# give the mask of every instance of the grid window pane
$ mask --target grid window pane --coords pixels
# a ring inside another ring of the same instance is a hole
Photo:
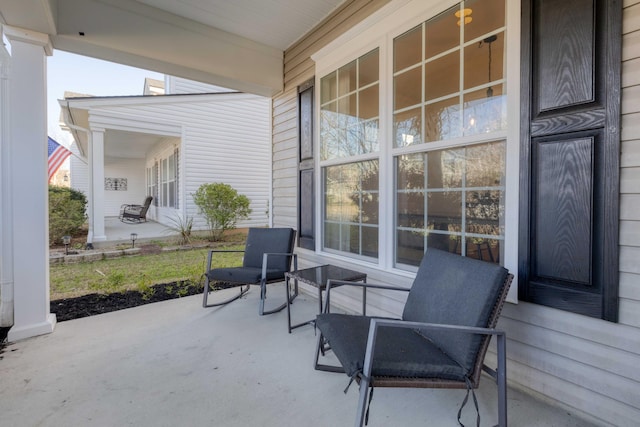
[[[377,49],[360,58],[359,61],[358,73],[359,81],[358,87],[361,88],[370,84],[374,83],[378,81],[379,71],[379,54]]]
[[[419,63],[422,59],[421,49],[422,31],[422,25],[420,25],[398,37],[394,41],[394,72],[399,71],[411,66]]]
[[[424,192],[411,192],[407,193],[397,193],[397,224],[399,227],[420,228],[424,228],[424,217],[425,199]]]
[[[320,147],[320,159],[324,160],[345,158],[378,151],[379,147],[378,135],[379,119],[378,48],[329,74],[321,79],[320,134],[321,142]],[[358,83],[361,78],[363,82]]]
[[[426,29],[425,58],[430,58],[434,56],[458,46],[460,42],[460,27],[456,24],[460,19],[454,15],[461,7],[455,6],[433,18],[426,22]]]
[[[337,98],[337,71],[335,71],[321,79],[321,103],[324,104]]]
[[[504,33],[500,33],[484,39],[491,42],[483,41],[466,46],[464,50],[464,89],[468,89],[502,79],[504,76]]]
[[[459,137],[462,133],[460,128],[461,120],[460,106],[458,97],[455,97],[425,105],[425,118],[424,122],[425,130],[425,141],[434,141],[445,140]]]
[[[420,91],[415,89],[421,87],[422,75],[422,68],[415,68],[397,75],[394,80],[394,109],[401,109],[412,106],[421,104],[421,95]]]
[[[338,69],[338,97],[343,96],[356,90],[357,86],[357,61],[352,61],[352,62]]]
[[[472,11],[470,15],[473,19],[471,25],[465,25],[465,42],[475,39],[500,28],[505,25],[505,7],[504,0],[468,0],[464,2],[464,7]]]
[[[414,144],[418,144],[422,142],[421,133],[422,135],[422,122],[421,118],[422,112],[421,107],[394,114],[394,123],[395,147],[402,147]]]
[[[359,112],[358,117],[364,120],[373,118],[379,116],[379,89],[377,84],[359,92],[358,97]]]
[[[396,177],[397,189],[400,190],[421,189],[425,188],[425,169],[424,154],[414,154],[401,156],[396,159]]]
[[[425,75],[425,101],[427,101],[456,93],[460,90],[460,58],[459,51],[454,52],[440,57],[432,61],[426,63],[424,71]]]
[[[373,253],[377,254],[377,246],[375,252],[371,246],[375,240],[377,245],[378,222],[379,212],[378,177],[378,160],[367,161],[333,166],[324,168],[324,192],[325,196],[324,235],[324,247],[354,254],[368,256]],[[362,234],[366,228],[366,235]]]
[[[504,105],[505,41],[505,0],[487,0],[489,13],[485,9],[485,3],[468,0],[453,7],[394,39],[394,87],[393,91],[394,125],[394,146],[399,147],[415,144],[450,140],[465,136],[497,131],[506,129],[506,110]],[[422,108],[422,120],[406,115],[417,113],[418,107]],[[418,51],[422,52],[422,58],[418,59]],[[407,135],[411,135],[410,142],[406,142]],[[416,127],[415,132],[408,132],[412,127]]]
[[[424,255],[425,248],[424,247],[425,236],[423,232],[412,230],[398,230],[396,234],[396,263],[409,265],[418,266]]]
[[[450,149],[448,150],[441,150],[432,152],[426,155],[426,160],[428,172],[428,188],[433,189],[454,188],[458,188],[462,187],[462,181],[464,173],[465,161],[465,149]]]
[[[504,201],[505,145],[504,141],[473,145],[468,147],[437,150],[430,152],[397,156],[395,164],[396,177],[395,218],[396,233],[395,264],[417,265],[422,256],[417,254],[426,240],[426,246],[500,263],[500,253],[504,236]]]

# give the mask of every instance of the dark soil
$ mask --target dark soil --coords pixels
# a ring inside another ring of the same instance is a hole
[[[146,292],[130,291],[107,294],[101,294],[95,293],[73,298],[50,301],[50,312],[56,314],[58,322],[100,314],[138,306],[151,303],[158,302],[201,293],[203,289],[201,284],[186,282],[174,282],[166,284],[151,285]]]

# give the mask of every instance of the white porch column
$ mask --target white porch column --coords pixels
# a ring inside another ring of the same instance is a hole
[[[9,72],[10,56],[4,46],[0,46],[0,328],[9,328],[13,326],[14,318],[13,279],[13,245],[12,196],[10,168],[9,131]]]
[[[10,106],[8,150],[12,198],[13,249],[14,299],[14,325],[9,332],[8,337],[11,341],[52,332],[56,321],[55,315],[50,313],[49,301],[48,186],[47,149],[46,56],[51,54],[51,46],[47,35],[18,28],[5,26],[3,30],[11,45],[11,66],[9,82],[9,102]]]
[[[91,137],[88,146],[89,186],[89,203],[90,207],[89,212],[89,234],[88,243],[98,242],[106,240],[104,214],[104,140],[105,128],[91,128]]]

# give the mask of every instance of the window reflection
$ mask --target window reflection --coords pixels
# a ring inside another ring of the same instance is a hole
[[[367,256],[377,257],[377,247],[379,215],[379,181],[378,160],[368,161],[332,166],[324,168],[324,192],[325,196],[324,233],[324,248],[331,249]]]
[[[505,0],[466,0],[394,39],[394,113],[395,147],[438,141],[444,141],[461,137],[506,129],[505,88],[504,82],[505,46]],[[416,119],[418,107],[423,120]]]
[[[427,246],[495,262],[500,262],[504,232],[504,189],[505,145],[504,140],[458,148],[398,156],[396,162],[396,264],[418,265]]]
[[[320,136],[321,141],[320,148],[321,160],[344,158],[361,154],[379,151],[379,112],[378,49],[369,53],[329,74],[321,79]]]

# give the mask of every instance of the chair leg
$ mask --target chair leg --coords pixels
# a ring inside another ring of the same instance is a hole
[[[369,388],[369,382],[367,378],[362,377],[360,382],[358,406],[356,417],[355,427],[361,427],[365,425],[365,417],[367,406],[367,396]]]
[[[498,398],[498,411],[499,427],[507,427],[507,391],[506,368],[506,335],[497,335],[497,374]]]
[[[325,352],[331,348],[325,347],[324,337],[321,332],[318,335],[315,358],[314,363],[314,369],[316,370],[328,372],[340,373],[344,374],[346,372],[342,366],[336,366],[323,364],[319,363],[319,359],[320,355],[325,356]]]
[[[265,302],[266,298],[267,286],[266,280],[263,279],[260,284],[261,288],[260,298],[259,303],[259,316],[272,314],[281,311],[287,307],[287,303],[286,301],[282,304],[273,309],[265,310]],[[288,289],[287,292],[288,295]]]
[[[239,294],[236,295],[228,299],[219,302],[213,303],[208,304],[208,295],[210,291],[210,283],[209,279],[205,275],[205,281],[203,295],[203,307],[206,308],[219,306],[227,304],[240,298],[249,291],[250,285],[248,284],[239,286],[240,290]]]

